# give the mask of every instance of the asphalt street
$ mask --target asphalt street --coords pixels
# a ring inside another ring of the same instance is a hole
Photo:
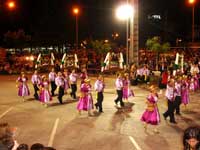
[[[158,134],[153,132],[153,126],[149,126],[146,132],[140,119],[142,114],[146,107],[145,102],[146,97],[148,94],[147,85],[141,85],[132,87],[136,96],[129,99],[129,103],[126,103],[126,107],[121,110],[117,110],[114,106],[114,100],[116,96],[114,85],[115,78],[110,76],[105,78],[106,87],[104,95],[103,108],[104,113],[98,114],[94,109],[94,116],[90,117],[88,116],[87,112],[83,112],[81,116],[79,116],[76,109],[77,101],[72,100],[68,93],[64,97],[64,104],[60,105],[58,102],[57,97],[53,97],[53,100],[48,108],[46,108],[33,98],[33,88],[30,82],[30,76],[29,79],[29,85],[31,94],[24,103],[21,98],[17,96],[17,90],[15,84],[17,77],[16,75],[0,76],[1,85],[0,88],[0,122],[7,122],[12,126],[17,128],[16,138],[19,143],[24,143],[31,145],[38,142],[46,145],[55,147],[58,150],[94,150],[92,149],[101,150],[156,150],[160,149],[165,150],[182,150],[182,137],[184,129],[190,126],[200,125],[200,91],[190,95],[191,101],[187,108],[181,106],[181,116],[175,116],[178,124],[174,125],[163,119],[162,114],[167,109],[164,94],[159,95],[159,100],[158,105],[161,118],[161,124],[158,126],[159,132]],[[91,77],[93,86],[96,77]],[[95,102],[95,91],[93,96]]]

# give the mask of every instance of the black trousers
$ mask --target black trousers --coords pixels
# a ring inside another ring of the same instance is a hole
[[[51,81],[51,92],[52,96],[56,95],[54,93],[57,87],[55,83],[55,81]]]
[[[181,96],[176,96],[175,99],[175,103],[174,101],[175,105],[176,114],[180,114],[180,108],[181,100]]]
[[[38,84],[33,84],[34,90],[34,98],[37,100],[39,100],[39,97],[37,92],[39,89],[37,85]]]
[[[168,100],[168,110],[163,114],[166,119],[169,115],[170,118],[170,122],[174,122],[175,120],[174,115],[175,105],[174,101],[172,101]]]
[[[122,90],[117,90],[117,95],[118,95],[116,99],[115,98],[115,103],[118,103],[120,100],[120,106],[123,107],[124,105],[123,100],[122,102],[123,92]]]
[[[58,99],[61,105],[62,103],[63,105],[62,98],[64,94],[64,87],[59,87],[58,95]]]
[[[77,84],[71,84],[71,91],[70,96],[71,94],[72,98],[76,99],[76,94],[77,88]]]
[[[103,92],[98,92],[97,95],[97,103],[94,105],[97,106],[99,108],[99,112],[102,112],[103,111],[102,107],[103,97],[104,99]]]

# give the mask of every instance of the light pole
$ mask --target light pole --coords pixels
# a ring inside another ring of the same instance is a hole
[[[193,0],[190,0],[188,1],[191,6],[192,4],[192,42],[194,42],[194,31],[195,21],[194,17],[196,16],[194,16],[195,10],[195,2],[197,1]]]
[[[80,8],[76,7],[74,8],[73,9],[73,13],[76,17],[76,50],[78,50],[78,21],[79,9]]]
[[[129,30],[129,19],[133,18],[134,10],[132,6],[128,4],[124,4],[120,6],[116,9],[116,14],[117,18],[121,20],[125,20],[127,21],[126,28],[126,66],[128,66],[129,62],[129,39],[130,35]],[[130,26],[132,25],[131,23]]]

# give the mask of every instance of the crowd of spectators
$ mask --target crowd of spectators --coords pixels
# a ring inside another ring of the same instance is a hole
[[[22,143],[20,144],[19,145],[15,136],[16,128],[11,127],[8,123],[0,123],[0,150],[56,150],[55,148],[51,147],[44,146],[43,144],[39,143],[35,143],[30,146],[26,144]]]

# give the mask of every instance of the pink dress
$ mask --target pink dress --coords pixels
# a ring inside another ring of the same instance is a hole
[[[133,90],[132,90],[129,88],[130,82],[129,80],[124,80],[123,83],[123,97],[124,99],[128,99],[129,97],[134,96],[134,94]]]
[[[88,109],[88,100],[89,102],[88,98],[89,99],[88,95],[89,89],[88,85],[86,83],[82,83],[84,84],[81,84],[81,90],[80,88],[81,94],[81,95],[79,99],[79,101],[77,105],[77,109],[80,110],[82,110],[87,111]]]
[[[195,76],[194,77],[194,89],[195,91],[199,89],[199,80],[197,75]]]
[[[68,90],[70,86],[69,85],[69,76],[65,75],[64,76],[64,83],[65,81],[64,90],[67,91]]]
[[[146,122],[148,124],[154,125],[158,125],[160,122],[160,118],[159,111],[157,105],[158,97],[153,95],[152,96],[151,92],[147,98],[147,107],[143,114],[141,118],[141,121]]]
[[[49,88],[49,83],[46,81],[41,83],[42,89],[42,90],[40,94],[40,101],[44,103],[46,103],[52,100],[51,93],[50,95]]]
[[[92,91],[92,86],[90,85],[88,85],[88,90],[89,88],[88,95],[88,100],[87,104],[88,110],[94,109],[93,108],[93,99],[91,91]]]
[[[185,81],[182,85],[181,98],[183,104],[185,105],[189,103],[189,89],[188,91],[189,84],[186,82]]]
[[[18,89],[18,96],[29,96],[30,94],[30,92],[27,84],[28,78],[26,77],[18,77],[17,81],[20,83]]]

